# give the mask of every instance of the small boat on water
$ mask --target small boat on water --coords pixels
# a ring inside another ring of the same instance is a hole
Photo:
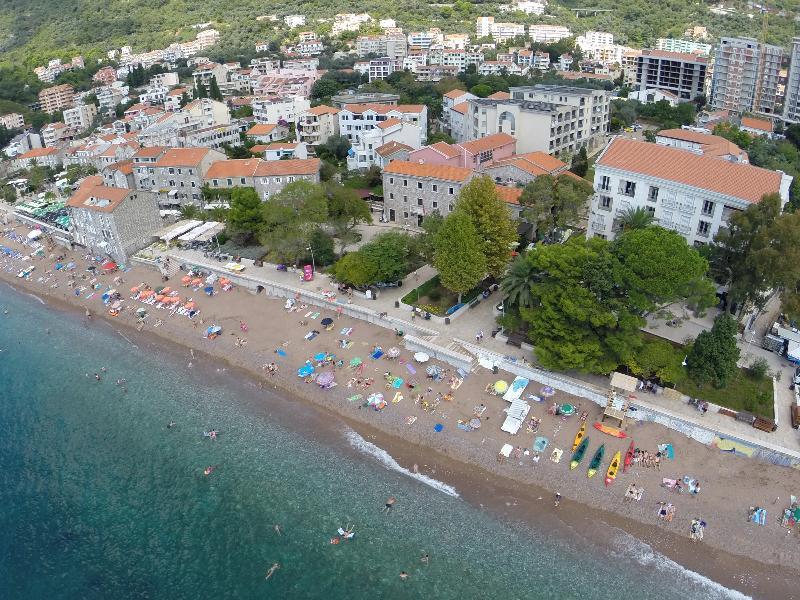
[[[621,452],[617,451],[614,455],[610,464],[608,468],[605,480],[605,485],[608,486],[615,480],[619,469],[621,458]]]
[[[594,422],[594,428],[606,434],[619,438],[623,439],[627,437],[626,433],[620,429],[613,427],[609,426],[599,422]]]
[[[632,440],[628,449],[625,454],[623,472],[627,473],[628,469],[632,463],[634,454],[634,441]]]
[[[588,447],[589,439],[588,437],[584,437],[577,448],[574,452],[571,460],[570,467],[571,470],[575,469],[585,456],[586,451]]]
[[[593,477],[599,468],[602,462],[604,455],[605,448],[603,443],[597,450],[594,455],[589,465],[589,468],[587,474],[589,478]]]
[[[581,441],[585,436],[586,427],[586,423],[582,422],[580,427],[574,439],[572,449],[573,453],[577,448]]]

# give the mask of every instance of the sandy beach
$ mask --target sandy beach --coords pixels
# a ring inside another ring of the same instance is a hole
[[[589,456],[600,442],[607,446],[603,470],[591,480],[585,476],[589,457],[573,472],[568,468],[572,442],[579,425],[577,415],[566,419],[547,414],[547,403],[534,404],[530,415],[542,419],[536,435],[523,427],[516,437],[500,431],[507,403],[484,390],[499,378],[509,381],[514,377],[481,369],[469,375],[452,396],[429,413],[413,400],[419,391],[429,403],[450,391],[447,374],[439,384],[426,378],[421,364],[415,376],[406,369],[412,358],[390,331],[326,311],[312,308],[288,313],[283,301],[235,288],[210,296],[182,287],[179,277],[164,283],[156,272],[137,266],[126,272],[96,276],[101,288],[89,299],[90,289],[76,295],[70,284],[71,274],[76,286],[87,286],[93,276],[85,271],[87,260],[79,253],[68,254],[62,262],[74,261],[78,267],[72,272],[56,271],[51,253],[62,254],[60,246],[26,262],[6,257],[0,258],[0,277],[19,290],[36,294],[58,309],[92,311],[92,322],[101,317],[132,343],[165,343],[186,357],[187,367],[197,368],[201,361],[225,361],[232,377],[254,377],[260,384],[285,391],[306,407],[310,401],[388,452],[403,465],[453,486],[466,500],[506,517],[544,526],[565,526],[602,545],[615,531],[626,531],[676,561],[725,585],[758,597],[793,598],[800,547],[797,531],[789,533],[776,522],[789,497],[800,492],[800,472],[720,452],[658,425],[630,423],[627,432],[637,446],[655,454],[657,444],[672,443],[676,459],[662,461],[659,468],[635,466],[606,488],[602,478],[613,452],[626,450],[631,441],[606,436],[590,427],[601,412],[594,404],[558,392],[553,400],[581,405],[577,412],[588,411]],[[192,319],[148,306],[144,326],[138,326],[135,310],[145,305],[129,298],[131,288],[143,283],[152,287],[165,284],[196,301],[201,314]],[[337,386],[327,391],[298,377],[297,369],[319,351],[333,354],[346,365],[335,370]],[[505,442],[530,451],[535,435],[547,436],[551,443],[536,464],[530,454],[498,463],[497,453]],[[661,478],[678,478],[688,475],[703,483],[698,496],[660,488]],[[385,372],[419,384],[414,391],[402,386],[403,399],[393,404],[394,390],[385,390]],[[99,297],[111,286],[123,295],[123,311],[111,317]],[[362,378],[374,378],[370,387],[347,386],[356,373],[346,366],[354,356],[364,359]],[[347,397],[383,392],[389,405],[379,412]],[[695,545],[687,537],[692,518],[703,518],[708,524],[703,542]],[[480,428],[469,432],[457,428],[458,420],[471,420],[475,406],[486,405]],[[374,345],[401,347],[399,359],[369,359]],[[763,527],[747,521],[750,506],[767,508],[767,522]],[[645,490],[641,502],[629,502],[622,498],[631,482]],[[672,502],[676,514],[670,522],[658,518],[658,502]],[[211,323],[223,327],[221,335],[212,341],[202,336]],[[31,250],[3,236],[0,243],[28,254]],[[37,267],[27,280],[15,276],[28,263]],[[565,450],[559,464],[549,461],[551,448]],[[566,499],[556,510],[551,500],[556,491]],[[319,323],[326,316],[335,321],[329,332]],[[278,373],[270,375],[263,366],[275,361]],[[312,341],[303,338],[312,329],[322,332]],[[322,313],[315,319],[304,317],[309,311]],[[342,328],[353,328],[351,335],[341,335]],[[338,340],[345,340],[350,346],[344,349]]]

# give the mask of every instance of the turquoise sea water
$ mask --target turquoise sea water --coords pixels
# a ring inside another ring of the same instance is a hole
[[[87,328],[75,317],[50,310],[32,297],[0,286],[0,335],[0,597],[7,599],[181,598],[458,598],[560,598],[715,599],[736,595],[626,539],[617,555],[601,555],[584,544],[499,521],[461,499],[390,468],[392,459],[351,432],[319,440],[309,423],[320,422],[311,408],[266,395],[228,373],[187,367],[188,357],[137,347],[100,322]],[[357,538],[336,547],[328,544],[337,527],[355,523]],[[379,511],[389,492],[398,498],[397,510],[388,518]],[[216,443],[200,435],[212,426],[222,432]],[[275,561],[283,565],[268,582],[263,574]],[[418,561],[423,552],[432,556],[427,567]],[[208,478],[201,472],[210,464],[218,467]],[[398,578],[401,569],[411,573],[407,582]],[[92,375],[107,367],[99,383]],[[283,536],[275,534],[274,523],[282,525]],[[127,393],[115,381],[125,377]]]

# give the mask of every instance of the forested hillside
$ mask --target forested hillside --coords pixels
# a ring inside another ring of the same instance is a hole
[[[128,44],[139,50],[163,47],[174,41],[184,41],[195,36],[191,24],[212,21],[222,34],[222,47],[233,55],[239,50],[250,49],[256,40],[280,38],[282,24],[255,20],[258,15],[300,13],[309,17],[307,28],[323,33],[331,26],[317,19],[328,19],[338,12],[369,12],[374,18],[393,17],[407,30],[437,26],[447,31],[474,31],[474,17],[486,14],[503,15],[503,19],[529,23],[542,22],[568,24],[577,34],[588,28],[611,31],[623,42],[636,46],[648,45],[658,36],[680,36],[688,25],[704,25],[716,36],[723,34],[759,34],[761,27],[760,14],[749,17],[745,2],[739,2],[741,9],[736,15],[721,17],[708,12],[711,2],[684,0],[552,0],[546,16],[540,17],[499,13],[498,2],[471,3],[466,0],[457,0],[452,4],[432,4],[424,0],[309,0],[290,3],[276,0],[0,0],[0,64],[31,67],[54,57],[68,57],[79,52],[88,58],[101,58],[108,49]],[[795,15],[800,0],[782,0],[768,3],[770,9],[785,12],[771,16],[768,38],[772,42],[787,46],[795,32]],[[570,7],[594,7],[611,9],[608,13],[576,18]]]

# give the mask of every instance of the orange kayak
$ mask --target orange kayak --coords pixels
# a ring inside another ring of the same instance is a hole
[[[619,438],[626,438],[627,434],[620,429],[614,427],[608,426],[599,422],[595,422],[594,425],[595,428],[603,433]]]

